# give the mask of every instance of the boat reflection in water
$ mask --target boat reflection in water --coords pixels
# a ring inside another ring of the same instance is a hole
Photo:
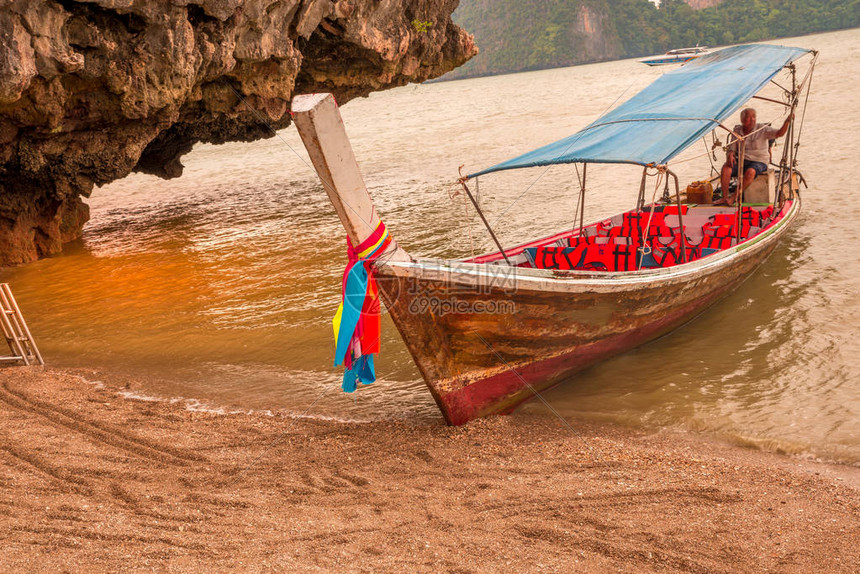
[[[461,424],[486,415],[505,413],[572,374],[606,358],[650,341],[685,323],[738,286],[771,254],[799,215],[801,204],[793,158],[795,131],[788,129],[782,159],[748,188],[737,207],[692,204],[683,197],[678,179],[667,163],[707,133],[722,128],[739,141],[739,165],[743,162],[744,138],[721,124],[781,73],[788,76],[783,96],[786,115],[792,114],[808,87],[818,53],[804,49],[765,45],[747,45],[716,51],[661,77],[637,95],[573,135],[460,179],[459,183],[477,209],[499,250],[473,259],[450,261],[414,258],[389,237],[366,190],[333,97],[327,94],[296,96],[293,101],[293,117],[308,152],[356,251],[374,252],[373,245],[385,245],[359,264],[372,269],[382,298],[448,424]],[[498,171],[575,163],[579,204],[575,228],[503,249],[467,186],[472,179]],[[584,224],[587,164],[626,163],[643,167],[636,208],[599,222]],[[653,198],[644,197],[649,178],[658,181]],[[795,62],[808,55],[806,73],[800,74]],[[352,315],[368,309],[360,303]]]

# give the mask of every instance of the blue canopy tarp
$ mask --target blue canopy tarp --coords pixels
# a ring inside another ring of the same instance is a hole
[[[626,102],[575,134],[515,158],[469,175],[469,178],[501,170],[577,162],[651,164],[664,164],[735,112],[758,92],[786,65],[810,50],[772,45],[744,45],[727,48],[691,61],[677,70],[667,73]]]

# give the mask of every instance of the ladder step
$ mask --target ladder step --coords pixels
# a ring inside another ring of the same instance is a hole
[[[30,365],[31,361],[40,364],[44,363],[30,332],[7,283],[0,283],[0,321],[0,325],[12,355],[0,357],[0,361],[21,361],[26,365]]]

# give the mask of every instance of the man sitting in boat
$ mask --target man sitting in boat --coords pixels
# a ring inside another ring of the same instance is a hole
[[[741,124],[735,126],[734,133],[745,136],[743,187],[745,190],[753,181],[757,175],[766,173],[770,157],[769,150],[769,140],[782,137],[787,131],[792,115],[788,116],[780,129],[776,129],[766,124],[756,124],[756,111],[752,108],[746,108],[741,113]],[[733,205],[737,193],[729,195],[728,191],[730,178],[738,176],[737,158],[737,140],[728,145],[726,161],[721,170],[721,188],[723,192],[723,198],[713,203]]]

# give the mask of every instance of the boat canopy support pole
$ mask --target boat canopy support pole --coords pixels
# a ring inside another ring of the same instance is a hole
[[[774,209],[778,205],[782,203],[783,187],[790,182],[790,176],[788,166],[789,146],[785,145],[780,159],[779,168],[779,179],[775,190],[773,203]],[[789,142],[790,133],[786,135],[785,142]]]
[[[789,157],[789,198],[793,200],[793,190],[791,185],[796,167],[796,156],[794,122],[792,119],[788,134],[788,141],[790,146]],[[798,99],[797,88],[796,67],[792,64],[790,68],[791,72],[792,90],[792,103],[791,112],[794,113]]]
[[[637,211],[642,210],[644,206],[645,196],[645,188],[647,177],[648,166],[646,165],[643,169],[641,180],[640,184],[639,195],[637,202]]]
[[[666,173],[674,179],[675,187],[675,196],[678,209],[681,250],[681,257],[683,262],[687,263],[686,240],[686,236],[683,218],[683,211],[680,197],[679,180],[676,174],[667,168]],[[667,187],[668,185],[668,179],[667,181]]]
[[[738,142],[738,158],[737,162],[738,186],[736,196],[737,205],[736,228],[736,235],[737,243],[741,243],[742,229],[742,210],[744,195],[744,177],[745,143],[745,139],[741,138]]]
[[[784,141],[785,144],[780,162],[780,174],[779,181],[774,194],[774,208],[783,203],[783,188],[785,184],[791,185],[791,175],[790,162],[794,125],[794,120],[792,119],[788,131],[785,136]],[[782,87],[790,101],[789,106],[790,106],[789,113],[793,113],[796,105],[796,94]]]
[[[794,120],[792,119],[787,133],[784,139],[785,144],[780,161],[780,175],[774,196],[774,208],[782,204],[783,200],[783,189],[785,185],[791,186],[791,155],[792,143],[794,136]],[[792,104],[791,102],[790,113],[794,113],[796,106],[796,95],[791,93]]]
[[[320,93],[307,95],[298,95],[293,98],[291,113],[295,124],[316,171],[353,245],[359,245],[371,236],[380,224],[380,220],[367,189],[348,138],[338,107],[332,94]],[[409,255],[393,241],[382,259],[390,261],[411,261]]]
[[[462,177],[459,181],[471,202],[476,210],[494,242],[508,265],[512,265],[510,260],[507,256],[506,253],[479,206],[475,198],[466,184],[466,177]]]
[[[583,163],[583,170],[581,182],[579,206],[579,214],[580,218],[579,227],[578,242],[582,237],[584,225],[584,207],[586,183],[586,177],[587,163]]]
[[[793,103],[788,103],[786,102],[773,99],[756,95],[752,97],[755,99],[766,101],[787,107],[791,107]]]

